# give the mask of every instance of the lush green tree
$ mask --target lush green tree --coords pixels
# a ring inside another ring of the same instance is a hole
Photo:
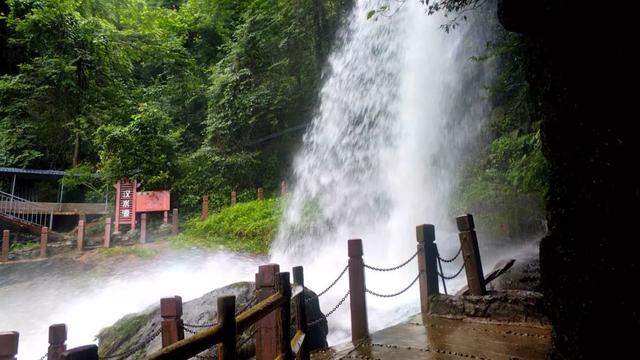
[[[140,104],[138,111],[126,126],[111,124],[102,126],[97,130],[96,142],[99,149],[100,163],[100,172],[107,181],[111,183],[125,177],[134,178],[141,182],[143,187],[148,189],[161,188],[169,188],[176,165],[178,148],[182,132],[173,128],[169,117],[162,112],[156,104],[150,103]]]
[[[120,177],[136,177],[147,187],[176,188],[178,203],[194,207],[201,194],[208,193],[214,198],[226,199],[229,189],[254,188],[257,184],[275,185],[288,167],[288,159],[295,143],[293,136],[262,144],[256,140],[299,124],[308,116],[316,99],[322,65],[341,15],[350,4],[349,0],[240,0],[46,0],[8,0],[1,3],[0,26],[1,62],[4,68],[0,72],[0,166],[36,167],[101,171],[104,187]]]

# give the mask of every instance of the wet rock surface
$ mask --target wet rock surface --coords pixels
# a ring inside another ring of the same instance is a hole
[[[110,327],[103,329],[97,336],[101,357],[125,354],[121,359],[136,359],[156,351],[161,348],[161,336],[159,332],[161,319],[159,304],[141,312],[127,315]],[[217,297],[224,295],[236,295],[236,308],[239,312],[254,303],[255,284],[251,282],[239,282],[212,291],[198,298],[183,303],[183,314],[182,318],[185,325],[185,339],[203,328],[199,326],[211,326],[216,323],[217,315]],[[255,346],[254,325],[238,337],[238,359],[252,359],[255,355]],[[323,348],[327,346],[326,337],[328,330],[326,320],[310,328],[309,333],[305,339],[312,349]],[[306,310],[307,319],[316,319],[322,316],[318,302],[316,298],[306,304]],[[213,359],[217,358],[217,353],[212,349],[199,354]],[[305,298],[315,298],[315,293],[305,288]],[[295,312],[292,310],[292,324],[295,324]]]
[[[431,298],[429,314],[459,319],[464,318],[482,319],[490,321],[513,323],[526,323],[540,325],[545,325],[550,323],[544,313],[543,297],[541,293],[524,290],[502,290],[500,291],[491,291],[485,296],[462,295],[452,296],[441,294]]]
[[[432,298],[430,305],[430,314],[458,318],[469,318],[512,323],[527,323],[539,325],[546,325],[550,322],[545,314],[543,294],[541,292],[539,259],[535,252],[527,252],[522,254],[516,259],[505,259],[498,261],[493,271],[485,275],[496,273],[497,277],[492,280],[487,286],[488,294],[484,296],[474,296],[469,294],[466,286],[454,296],[441,294]]]
[[[540,279],[540,264],[538,254],[534,253],[528,253],[516,259],[516,260],[511,268],[502,274],[488,285],[488,289],[497,291],[504,290],[525,290],[537,292],[542,292],[542,289]]]

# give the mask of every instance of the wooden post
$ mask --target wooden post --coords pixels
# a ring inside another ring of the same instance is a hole
[[[349,273],[350,304],[351,314],[351,321],[352,341],[354,342],[369,337],[366,301],[366,293],[363,255],[362,239],[348,239]]]
[[[202,200],[202,205],[201,216],[202,220],[206,220],[208,217],[209,208],[209,204],[208,195],[203,195]]]
[[[42,227],[41,229],[40,250],[40,258],[46,258],[47,256],[48,233],[48,227]]]
[[[98,346],[91,344],[93,345],[87,345],[74,348],[66,351],[62,353],[61,360],[99,360],[98,353]]]
[[[217,298],[218,325],[219,323],[222,327],[221,331],[222,333],[222,342],[218,346],[218,360],[235,360],[237,356],[236,345],[236,341],[237,327],[235,315],[236,305],[236,300],[235,296],[221,296]]]
[[[293,268],[293,282],[303,288],[303,292],[296,297],[295,307],[296,313],[296,328],[304,333],[307,338],[308,336],[307,322],[306,315],[306,302],[304,294],[304,272],[302,266],[297,266]],[[303,341],[302,345],[298,353],[297,360],[310,360],[310,353],[308,345],[308,341]]]
[[[273,312],[256,322],[256,360],[273,360],[279,355],[278,351],[279,338],[278,340],[277,317],[277,312]],[[255,277],[256,295],[257,301],[261,301],[276,293],[276,288],[279,271],[279,264],[268,264],[259,266],[259,270]]]
[[[140,238],[140,242],[141,244],[145,244],[146,242],[147,232],[146,228],[147,222],[147,215],[146,213],[142,213],[141,215],[141,219]]]
[[[116,206],[115,213],[115,232],[117,233],[119,232],[120,218],[120,212],[118,211],[119,205],[117,204],[121,204],[121,197],[120,199],[121,193],[121,182],[122,181],[118,180],[115,185],[116,190],[115,195],[115,202]]]
[[[104,241],[104,245],[105,249],[110,247],[111,237],[111,231],[112,221],[110,217],[109,217],[105,219],[105,226]]]
[[[286,180],[282,180],[280,185],[281,195],[285,195],[287,192],[287,184]]]
[[[277,326],[279,330],[278,341],[279,339],[278,354],[283,355],[282,359],[287,360],[292,359],[291,342],[291,301],[292,291],[290,281],[290,274],[287,272],[279,273],[278,286],[279,291],[281,292],[286,300],[281,307],[279,311],[279,317]]]
[[[163,224],[166,225],[168,224],[168,211],[164,211],[163,214]]]
[[[459,232],[459,236],[464,262],[465,271],[469,290],[471,295],[486,295],[486,290],[483,271],[479,251],[477,237],[473,217],[470,213],[462,216],[457,217],[456,221]]]
[[[77,230],[77,248],[79,251],[83,251],[84,242],[85,222],[84,220],[79,220]]]
[[[66,324],[54,324],[49,327],[49,344],[47,356],[47,360],[58,360],[62,357],[62,353],[66,351],[67,329]]]
[[[417,242],[419,275],[419,280],[421,307],[422,314],[427,314],[429,309],[429,299],[431,296],[439,293],[439,287],[437,263],[437,250],[435,242],[435,229],[434,225],[428,224],[424,224],[416,227]]]
[[[178,209],[176,208],[173,209],[172,218],[172,235],[174,235],[174,236],[178,234],[179,224]]]
[[[2,250],[1,261],[3,262],[7,262],[8,260],[9,251],[10,247],[10,230],[5,230],[3,231],[2,242]]]
[[[257,200],[263,200],[264,198],[264,189],[261,187],[260,186],[257,190]]]
[[[184,333],[183,322],[181,318],[182,314],[182,300],[180,296],[176,296],[169,298],[162,298],[160,307],[162,320],[161,323],[162,345],[163,348],[168,346],[176,342],[184,339]]]
[[[16,360],[16,356],[18,352],[19,333],[14,331],[7,332],[0,332],[0,360]]]
[[[233,207],[236,205],[237,201],[237,195],[235,191],[232,191],[231,194],[230,202],[230,206]]]

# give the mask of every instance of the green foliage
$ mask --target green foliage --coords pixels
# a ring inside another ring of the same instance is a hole
[[[491,58],[498,63],[498,75],[490,88],[491,100],[493,106],[488,136],[491,141],[476,158],[470,159],[460,186],[459,210],[474,213],[482,227],[499,236],[521,237],[538,233],[544,229],[544,214],[543,201],[548,185],[548,171],[547,164],[542,152],[540,125],[542,118],[537,99],[531,90],[525,76],[524,46],[522,40],[516,35],[501,32],[495,42],[488,44],[488,54],[474,60],[483,61]]]
[[[9,46],[0,55],[0,63],[12,66],[0,71],[0,166],[64,169],[72,169],[64,181],[69,185],[82,185],[89,169],[100,172],[102,184],[90,183],[94,188],[107,188],[120,177],[136,178],[147,189],[173,189],[173,205],[185,210],[196,209],[202,194],[208,193],[216,209],[227,203],[230,190],[255,189],[259,185],[275,187],[288,165],[289,155],[296,144],[289,135],[265,145],[249,146],[252,141],[300,124],[314,108],[322,65],[340,17],[350,0],[301,0],[294,2],[282,0],[49,0],[10,0],[3,18],[1,40]]]
[[[137,178],[148,189],[167,188],[171,177],[170,173],[174,166],[177,155],[176,151],[180,140],[180,131],[172,129],[170,119],[153,104],[141,104],[138,113],[132,116],[132,121],[125,126],[111,124],[100,127],[97,131],[96,140],[99,147],[99,154],[101,162],[100,170],[106,180],[112,183],[124,177]]]
[[[97,250],[97,254],[107,257],[128,256],[133,256],[141,258],[151,258],[155,257],[158,253],[156,250],[142,247],[140,246],[135,245],[131,246],[119,246],[107,248],[100,248]]]
[[[29,251],[37,249],[40,245],[39,241],[35,240],[29,240],[31,241],[22,242],[18,242],[14,241],[10,242],[10,252],[20,252]]]
[[[99,341],[100,346],[99,355],[104,358],[110,354],[116,354],[129,351],[134,349],[138,343],[140,339],[136,336],[144,326],[148,324],[154,316],[158,316],[157,312],[151,310],[138,314],[130,314],[125,316],[109,327],[100,330],[96,337]],[[131,357],[136,359],[143,358],[146,354],[145,349],[143,348],[132,353]]]
[[[247,252],[254,254],[264,254],[268,252],[271,242],[275,236],[282,212],[280,199],[264,199],[266,200],[240,203],[233,207],[224,208],[219,212],[211,215],[204,221],[195,218],[188,221],[185,227],[185,231],[172,240],[173,244],[180,247],[222,247],[230,250]]]

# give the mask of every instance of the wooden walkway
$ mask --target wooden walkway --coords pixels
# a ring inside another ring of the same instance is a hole
[[[459,320],[430,316],[423,322],[420,315],[416,315],[407,322],[373,333],[367,340],[354,344],[350,343],[312,354],[312,360],[347,359],[404,359],[408,360],[425,359],[457,360],[462,359],[508,360],[544,360],[551,348],[551,328],[512,324],[501,324],[464,320]]]

